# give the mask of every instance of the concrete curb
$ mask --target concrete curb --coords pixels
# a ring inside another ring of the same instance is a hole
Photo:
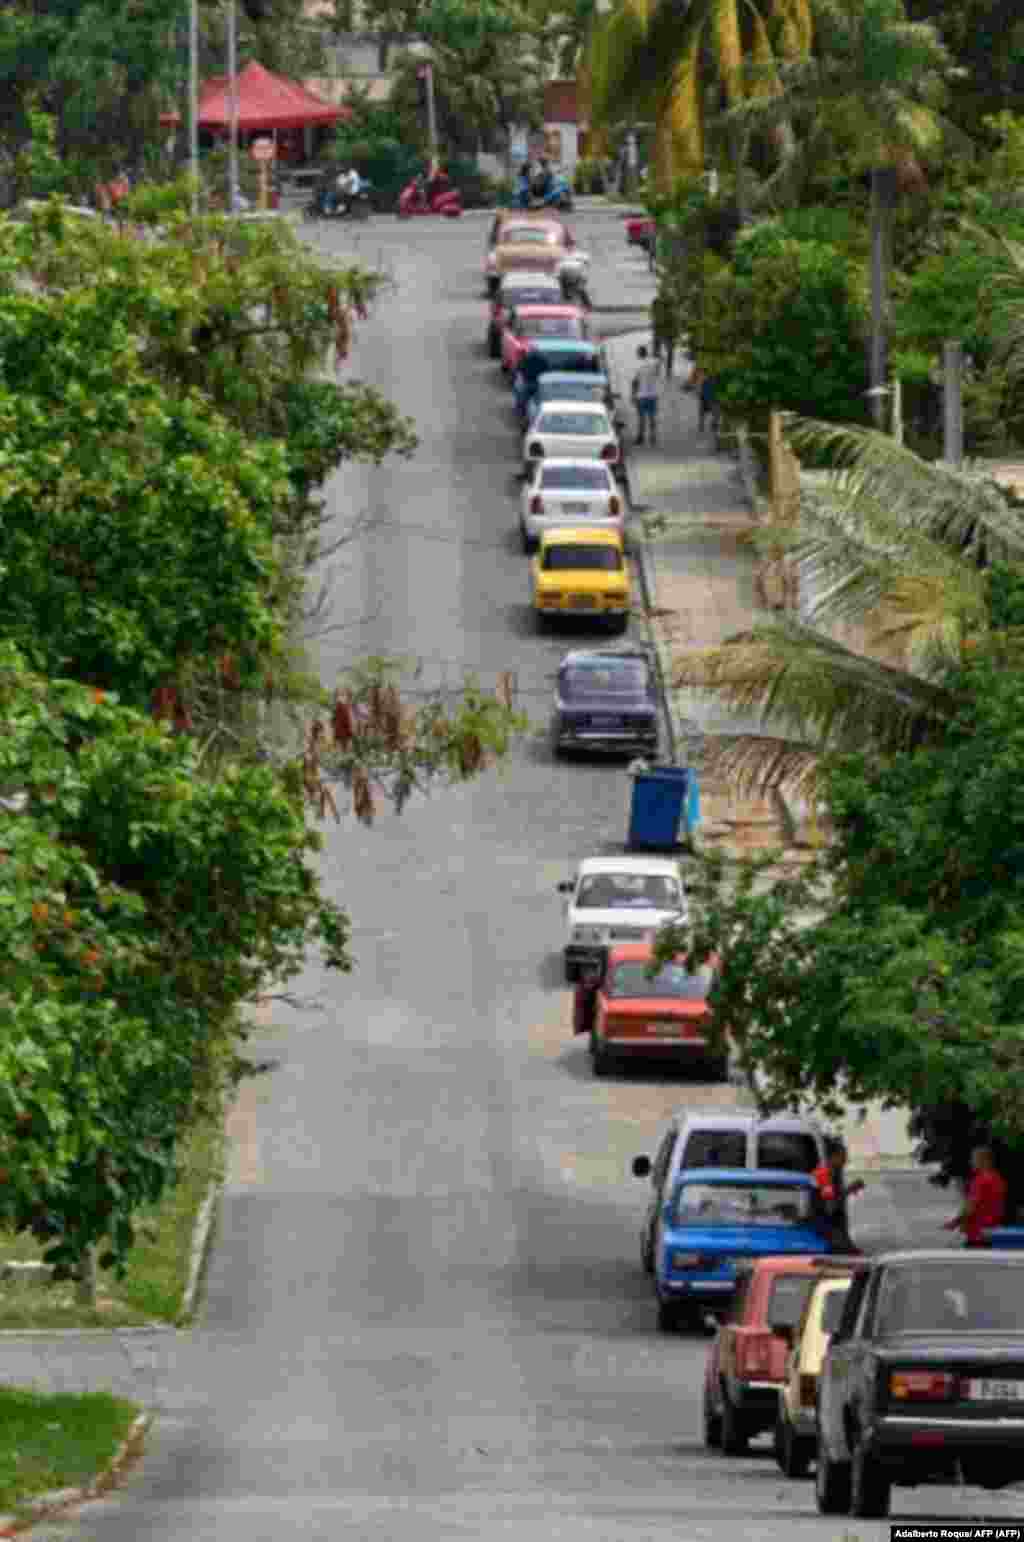
[[[193,1312],[204,1265],[207,1257],[217,1201],[221,1192],[223,1180],[217,1177],[211,1183],[198,1212],[193,1230],[188,1277],[180,1309],[179,1320],[189,1319]]]
[[[110,1464],[87,1485],[54,1491],[27,1502],[21,1507],[26,1513],[22,1520],[0,1515],[0,1538],[10,1538],[25,1533],[41,1520],[49,1519],[79,1505],[102,1496],[115,1486],[124,1469],[137,1458],[142,1448],[146,1432],[152,1420],[152,1414],[143,1413],[134,1420],[125,1439],[118,1448]]]

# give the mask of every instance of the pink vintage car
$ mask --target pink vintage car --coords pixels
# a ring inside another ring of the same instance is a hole
[[[501,334],[501,368],[512,378],[531,345],[543,340],[560,339],[570,341],[585,340],[590,336],[585,312],[580,306],[567,304],[540,304],[515,307],[507,314]]]

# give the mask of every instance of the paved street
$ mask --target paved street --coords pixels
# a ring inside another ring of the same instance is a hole
[[[645,1188],[627,1173],[671,1106],[732,1099],[733,1090],[636,1075],[595,1084],[583,1045],[573,1041],[560,967],[561,908],[554,887],[574,861],[625,835],[628,781],[620,765],[554,764],[540,731],[507,769],[417,804],[366,831],[349,820],[327,830],[322,862],[328,888],[354,914],[356,972],[330,981],[312,966],[298,986],[320,1009],[278,1010],[254,1047],[281,1068],[246,1085],[233,1119],[234,1149],[201,1325],[194,1336],[161,1341],[159,1415],[142,1465],[125,1490],[38,1534],[101,1542],[445,1541],[458,1538],[635,1542],[888,1538],[888,1524],[825,1522],[816,1515],[811,1484],[782,1480],[765,1443],[746,1460],[704,1455],[700,1445],[700,1382],[707,1340],[660,1335],[637,1244]],[[526,562],[518,547],[514,433],[507,389],[484,352],[483,217],[451,222],[377,220],[359,235],[333,228],[317,232],[323,243],[387,264],[399,287],[358,337],[350,372],[380,387],[416,419],[423,445],[411,463],[345,471],[329,489],[339,519],[368,510],[381,523],[362,543],[335,559],[330,631],[316,645],[325,681],[356,654],[398,652],[423,658],[425,684],[517,671],[524,705],[542,728],[564,639],[537,637],[529,611]],[[935,1242],[953,1201],[914,1175],[878,1174],[852,1215],[866,1243]],[[595,256],[594,299],[643,304],[651,290],[643,259],[630,256],[613,213],[582,213],[576,225]],[[896,1516],[1011,1517],[1021,1504],[974,1490],[899,1490]]]

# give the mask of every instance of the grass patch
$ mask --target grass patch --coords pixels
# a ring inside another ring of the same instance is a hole
[[[50,1395],[22,1389],[0,1387],[0,1512],[17,1513],[20,1505],[49,1491],[86,1485],[110,1465],[140,1410],[135,1404],[104,1393]]]
[[[119,1280],[109,1271],[100,1271],[96,1309],[84,1306],[76,1300],[75,1285],[69,1282],[45,1285],[0,1282],[0,1329],[121,1327],[153,1321],[177,1321],[189,1272],[192,1236],[195,1220],[212,1180],[222,1175],[224,1141],[222,1121],[218,1118],[197,1124],[181,1148],[179,1182],[153,1211],[139,1215],[137,1242],[128,1258],[126,1278]],[[0,1233],[0,1261],[40,1259],[45,1249],[29,1236]]]

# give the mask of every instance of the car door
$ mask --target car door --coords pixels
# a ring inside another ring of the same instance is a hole
[[[868,1291],[871,1275],[862,1274],[853,1278],[837,1331],[832,1336],[827,1347],[819,1376],[817,1392],[817,1411],[819,1435],[831,1459],[839,1462],[847,1460],[844,1411],[848,1394],[851,1365],[858,1336],[861,1332],[869,1304]]]
[[[674,1125],[666,1133],[657,1152],[651,1174],[651,1192],[644,1228],[644,1244],[652,1260],[656,1260],[660,1237],[663,1208],[667,1177],[671,1167],[672,1157],[680,1133]]]

